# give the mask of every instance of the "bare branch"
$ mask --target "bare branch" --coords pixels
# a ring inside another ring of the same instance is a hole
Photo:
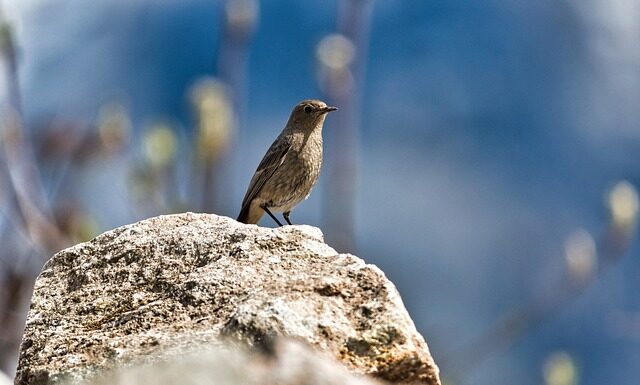
[[[32,145],[22,123],[20,108],[21,103],[17,78],[16,53],[9,25],[0,19],[0,65],[3,69],[4,83],[8,89],[4,90],[0,104],[1,143],[3,155],[7,165],[10,183],[26,228],[32,239],[50,251],[58,250],[69,244],[68,240],[61,233],[54,222],[52,213],[47,203],[45,191],[40,181],[40,177],[33,153]]]

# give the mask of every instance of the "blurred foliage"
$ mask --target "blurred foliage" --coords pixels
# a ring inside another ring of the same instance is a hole
[[[153,168],[162,169],[168,167],[175,159],[178,148],[178,141],[176,135],[172,126],[167,123],[158,123],[153,125],[144,132],[142,143],[142,151],[145,161]]]
[[[233,112],[231,101],[228,95],[229,92],[220,80],[205,78],[196,83],[191,91],[191,101],[198,126],[196,150],[198,160],[205,163],[211,163],[223,156],[228,150],[230,142],[233,125]]]
[[[231,34],[236,36],[247,37],[251,35],[257,23],[259,15],[259,6],[257,0],[227,0],[225,6],[226,25]]]
[[[637,223],[638,211],[638,195],[636,190],[633,185],[626,181],[620,181],[612,188],[607,197],[607,201],[612,221],[612,225],[615,230],[630,236],[635,232]]]
[[[576,385],[578,382],[578,369],[572,357],[567,352],[555,352],[547,358],[544,367],[544,377],[546,385]]]
[[[99,113],[98,122],[98,129],[100,140],[104,149],[109,153],[115,153],[124,147],[130,140],[132,128],[132,124],[128,112],[121,104],[115,103],[111,103],[102,107]]]
[[[568,276],[575,285],[582,285],[590,279],[595,273],[597,266],[597,254],[596,243],[590,234],[585,229],[578,229],[567,237],[564,246],[568,272]]]
[[[352,41],[348,38],[340,34],[332,34],[323,38],[318,44],[316,50],[316,57],[318,65],[317,75],[319,84],[323,92],[335,98],[345,95],[354,87],[354,79],[350,69],[356,54],[356,49]]]

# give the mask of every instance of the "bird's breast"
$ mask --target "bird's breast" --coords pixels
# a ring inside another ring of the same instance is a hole
[[[263,191],[267,205],[274,208],[278,211],[288,211],[308,196],[317,180],[319,175],[322,162],[322,142],[315,140],[313,141],[309,140],[303,145],[293,146],[285,158],[282,165],[280,166]]]

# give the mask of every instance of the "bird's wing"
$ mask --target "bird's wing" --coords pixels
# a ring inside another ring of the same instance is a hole
[[[251,202],[259,193],[262,189],[264,185],[271,177],[278,168],[283,162],[291,147],[291,141],[287,136],[282,136],[275,140],[261,161],[253,177],[252,178],[242,203],[243,207]]]

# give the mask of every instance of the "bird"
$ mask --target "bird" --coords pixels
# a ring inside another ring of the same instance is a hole
[[[322,160],[323,149],[322,130],[325,119],[328,113],[339,109],[329,106],[321,100],[309,99],[300,102],[293,108],[287,123],[280,134],[271,145],[259,164],[250,182],[242,202],[241,209],[236,221],[248,224],[257,224],[265,212],[281,227],[282,223],[275,217],[274,212],[282,212],[286,223],[291,225],[290,214],[293,208],[308,197],[319,176]]]

